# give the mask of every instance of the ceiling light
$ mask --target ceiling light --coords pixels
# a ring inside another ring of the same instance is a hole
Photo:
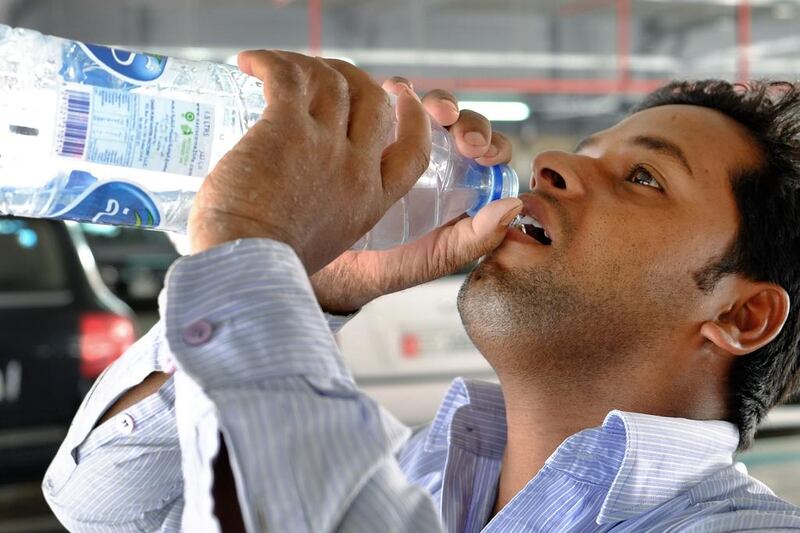
[[[524,121],[528,119],[530,115],[530,108],[526,103],[515,101],[460,101],[458,106],[462,109],[468,109],[481,114],[491,121],[504,122],[515,122]]]

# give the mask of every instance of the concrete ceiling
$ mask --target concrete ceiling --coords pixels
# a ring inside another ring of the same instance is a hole
[[[347,56],[379,78],[398,73],[412,78],[422,86],[444,86],[464,95],[524,99],[534,106],[538,120],[573,121],[615,117],[652,84],[671,77],[737,77],[742,67],[742,10],[729,0],[406,0],[193,0],[0,0],[0,22],[67,37],[191,57],[221,61],[242,48],[273,47],[307,51],[316,38],[324,55]],[[796,79],[800,73],[800,0],[750,0],[747,29],[751,41],[746,65],[749,76]],[[620,17],[619,7],[629,5],[629,17]],[[627,41],[630,54],[617,54]],[[319,22],[321,32],[310,30],[315,19]]]

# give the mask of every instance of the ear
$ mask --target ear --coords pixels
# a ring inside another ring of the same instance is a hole
[[[777,284],[748,281],[740,278],[737,282],[738,299],[714,320],[703,323],[700,331],[702,336],[722,350],[736,356],[752,353],[772,341],[780,332],[787,318],[790,306],[790,298],[787,292]]]

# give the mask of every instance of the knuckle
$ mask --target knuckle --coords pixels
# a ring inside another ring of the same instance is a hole
[[[305,69],[301,65],[296,62],[291,61],[286,63],[286,72],[289,79],[300,86],[306,77]]]
[[[349,83],[346,77],[338,71],[329,68],[330,71],[328,87],[332,95],[339,99],[344,99],[349,97],[350,91]]]
[[[276,89],[280,90],[295,91],[305,83],[305,75],[302,67],[296,63],[277,56],[276,55],[271,78],[271,85]]]

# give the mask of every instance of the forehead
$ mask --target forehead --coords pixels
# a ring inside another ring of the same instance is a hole
[[[701,174],[722,174],[726,177],[730,176],[730,171],[744,167],[757,167],[760,158],[759,151],[754,138],[744,126],[719,111],[704,107],[688,105],[666,105],[640,111],[631,115],[613,127],[601,133],[602,137],[609,136],[615,141],[621,141],[643,135],[652,135],[668,139],[684,152],[692,167]]]

